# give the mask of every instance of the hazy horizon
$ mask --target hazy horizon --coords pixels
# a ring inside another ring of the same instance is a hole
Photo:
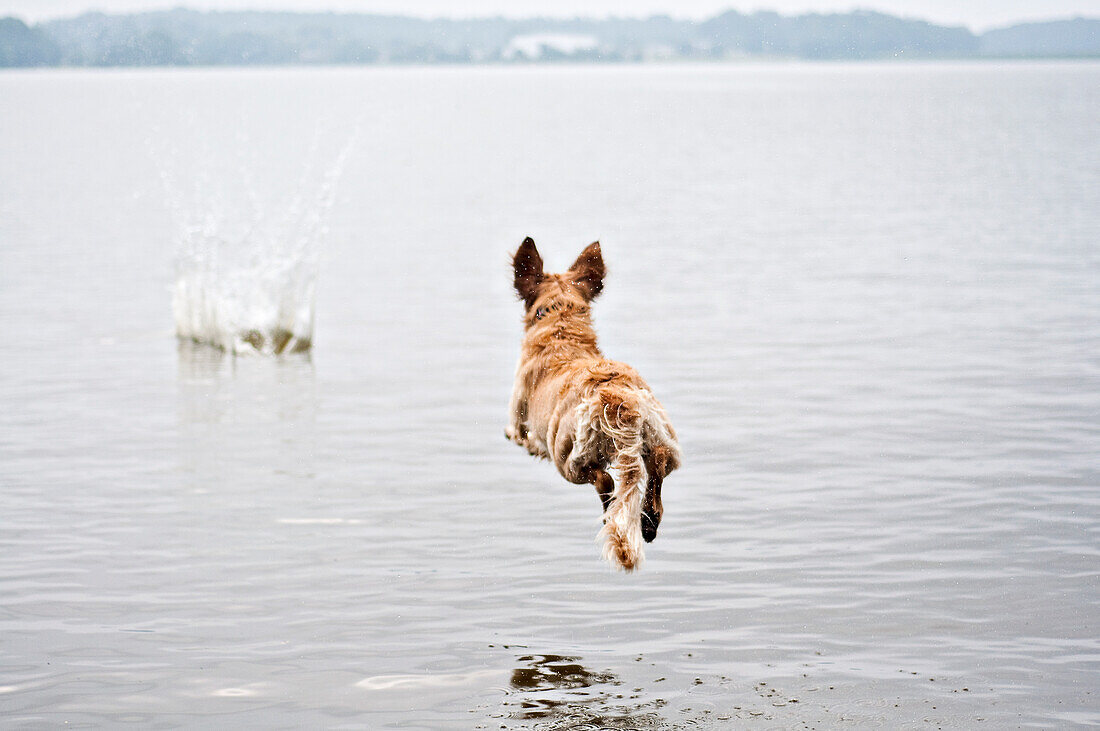
[[[414,3],[395,0],[329,0],[319,3],[295,0],[175,0],[0,0],[0,17],[13,15],[32,23],[96,12],[123,14],[186,8],[200,11],[329,12],[396,15],[414,17],[463,18],[505,17],[509,18],[546,17],[646,17],[663,14],[682,19],[704,19],[732,9],[747,13],[768,9],[788,16],[809,13],[841,13],[862,9],[924,20],[941,25],[962,25],[975,32],[1027,22],[1038,22],[1077,16],[1094,17],[1100,14],[1093,0],[1052,0],[1039,8],[1025,0],[968,3],[963,7],[941,0],[869,0],[865,2],[847,2],[843,0],[772,0],[768,2],[724,2],[720,0],[688,0],[673,5],[667,0],[641,0],[629,3],[616,0],[566,0],[559,2],[532,0],[519,4],[500,0],[418,0]]]

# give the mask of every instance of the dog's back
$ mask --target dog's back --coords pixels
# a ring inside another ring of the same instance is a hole
[[[664,477],[680,465],[680,451],[674,431],[660,402],[632,367],[602,357],[591,322],[589,302],[601,291],[605,271],[598,243],[588,246],[568,272],[551,276],[542,271],[542,261],[532,240],[527,239],[514,256],[515,285],[526,306],[526,332],[514,387],[508,436],[534,454],[551,459],[566,479],[577,484],[594,483],[604,504],[604,555],[614,565],[632,571],[644,557],[642,543],[653,539],[662,514],[661,489]],[[617,486],[607,472],[609,467],[619,472]]]

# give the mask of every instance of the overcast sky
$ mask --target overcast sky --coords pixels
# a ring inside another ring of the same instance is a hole
[[[637,17],[665,13],[678,17],[705,18],[732,7],[745,13],[762,8],[787,14],[810,12],[843,12],[859,7],[951,25],[965,25],[977,31],[1021,21],[1067,17],[1077,15],[1100,16],[1100,0],[858,0],[690,0],[308,0],[0,0],[0,16],[15,15],[30,21],[75,15],[86,11],[129,12],[177,7],[224,10],[263,9],[380,13],[425,16],[463,17],[501,15],[512,17],[527,17],[536,15],[604,17],[610,15]]]

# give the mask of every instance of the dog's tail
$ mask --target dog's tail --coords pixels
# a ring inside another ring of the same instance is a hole
[[[647,475],[643,453],[644,445],[643,436],[644,418],[634,393],[614,390],[598,391],[598,400],[592,404],[602,432],[610,439],[614,452],[612,465],[619,474],[611,501],[604,514],[604,525],[599,535],[603,542],[603,556],[612,566],[630,572],[639,566],[644,558],[641,517]]]

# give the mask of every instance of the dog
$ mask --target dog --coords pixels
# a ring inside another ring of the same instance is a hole
[[[628,365],[606,359],[599,350],[591,316],[591,303],[601,293],[606,272],[598,240],[585,248],[569,270],[560,274],[547,274],[534,241],[527,236],[513,256],[514,287],[525,308],[525,333],[516,373],[506,436],[538,457],[551,459],[563,477],[574,484],[594,484],[604,509],[602,530],[603,556],[613,566],[631,573],[644,560],[643,542],[653,541],[663,515],[662,484],[666,476],[680,466],[682,455],[674,430],[660,402],[635,370]],[[617,471],[617,484],[609,472],[609,468]]]

